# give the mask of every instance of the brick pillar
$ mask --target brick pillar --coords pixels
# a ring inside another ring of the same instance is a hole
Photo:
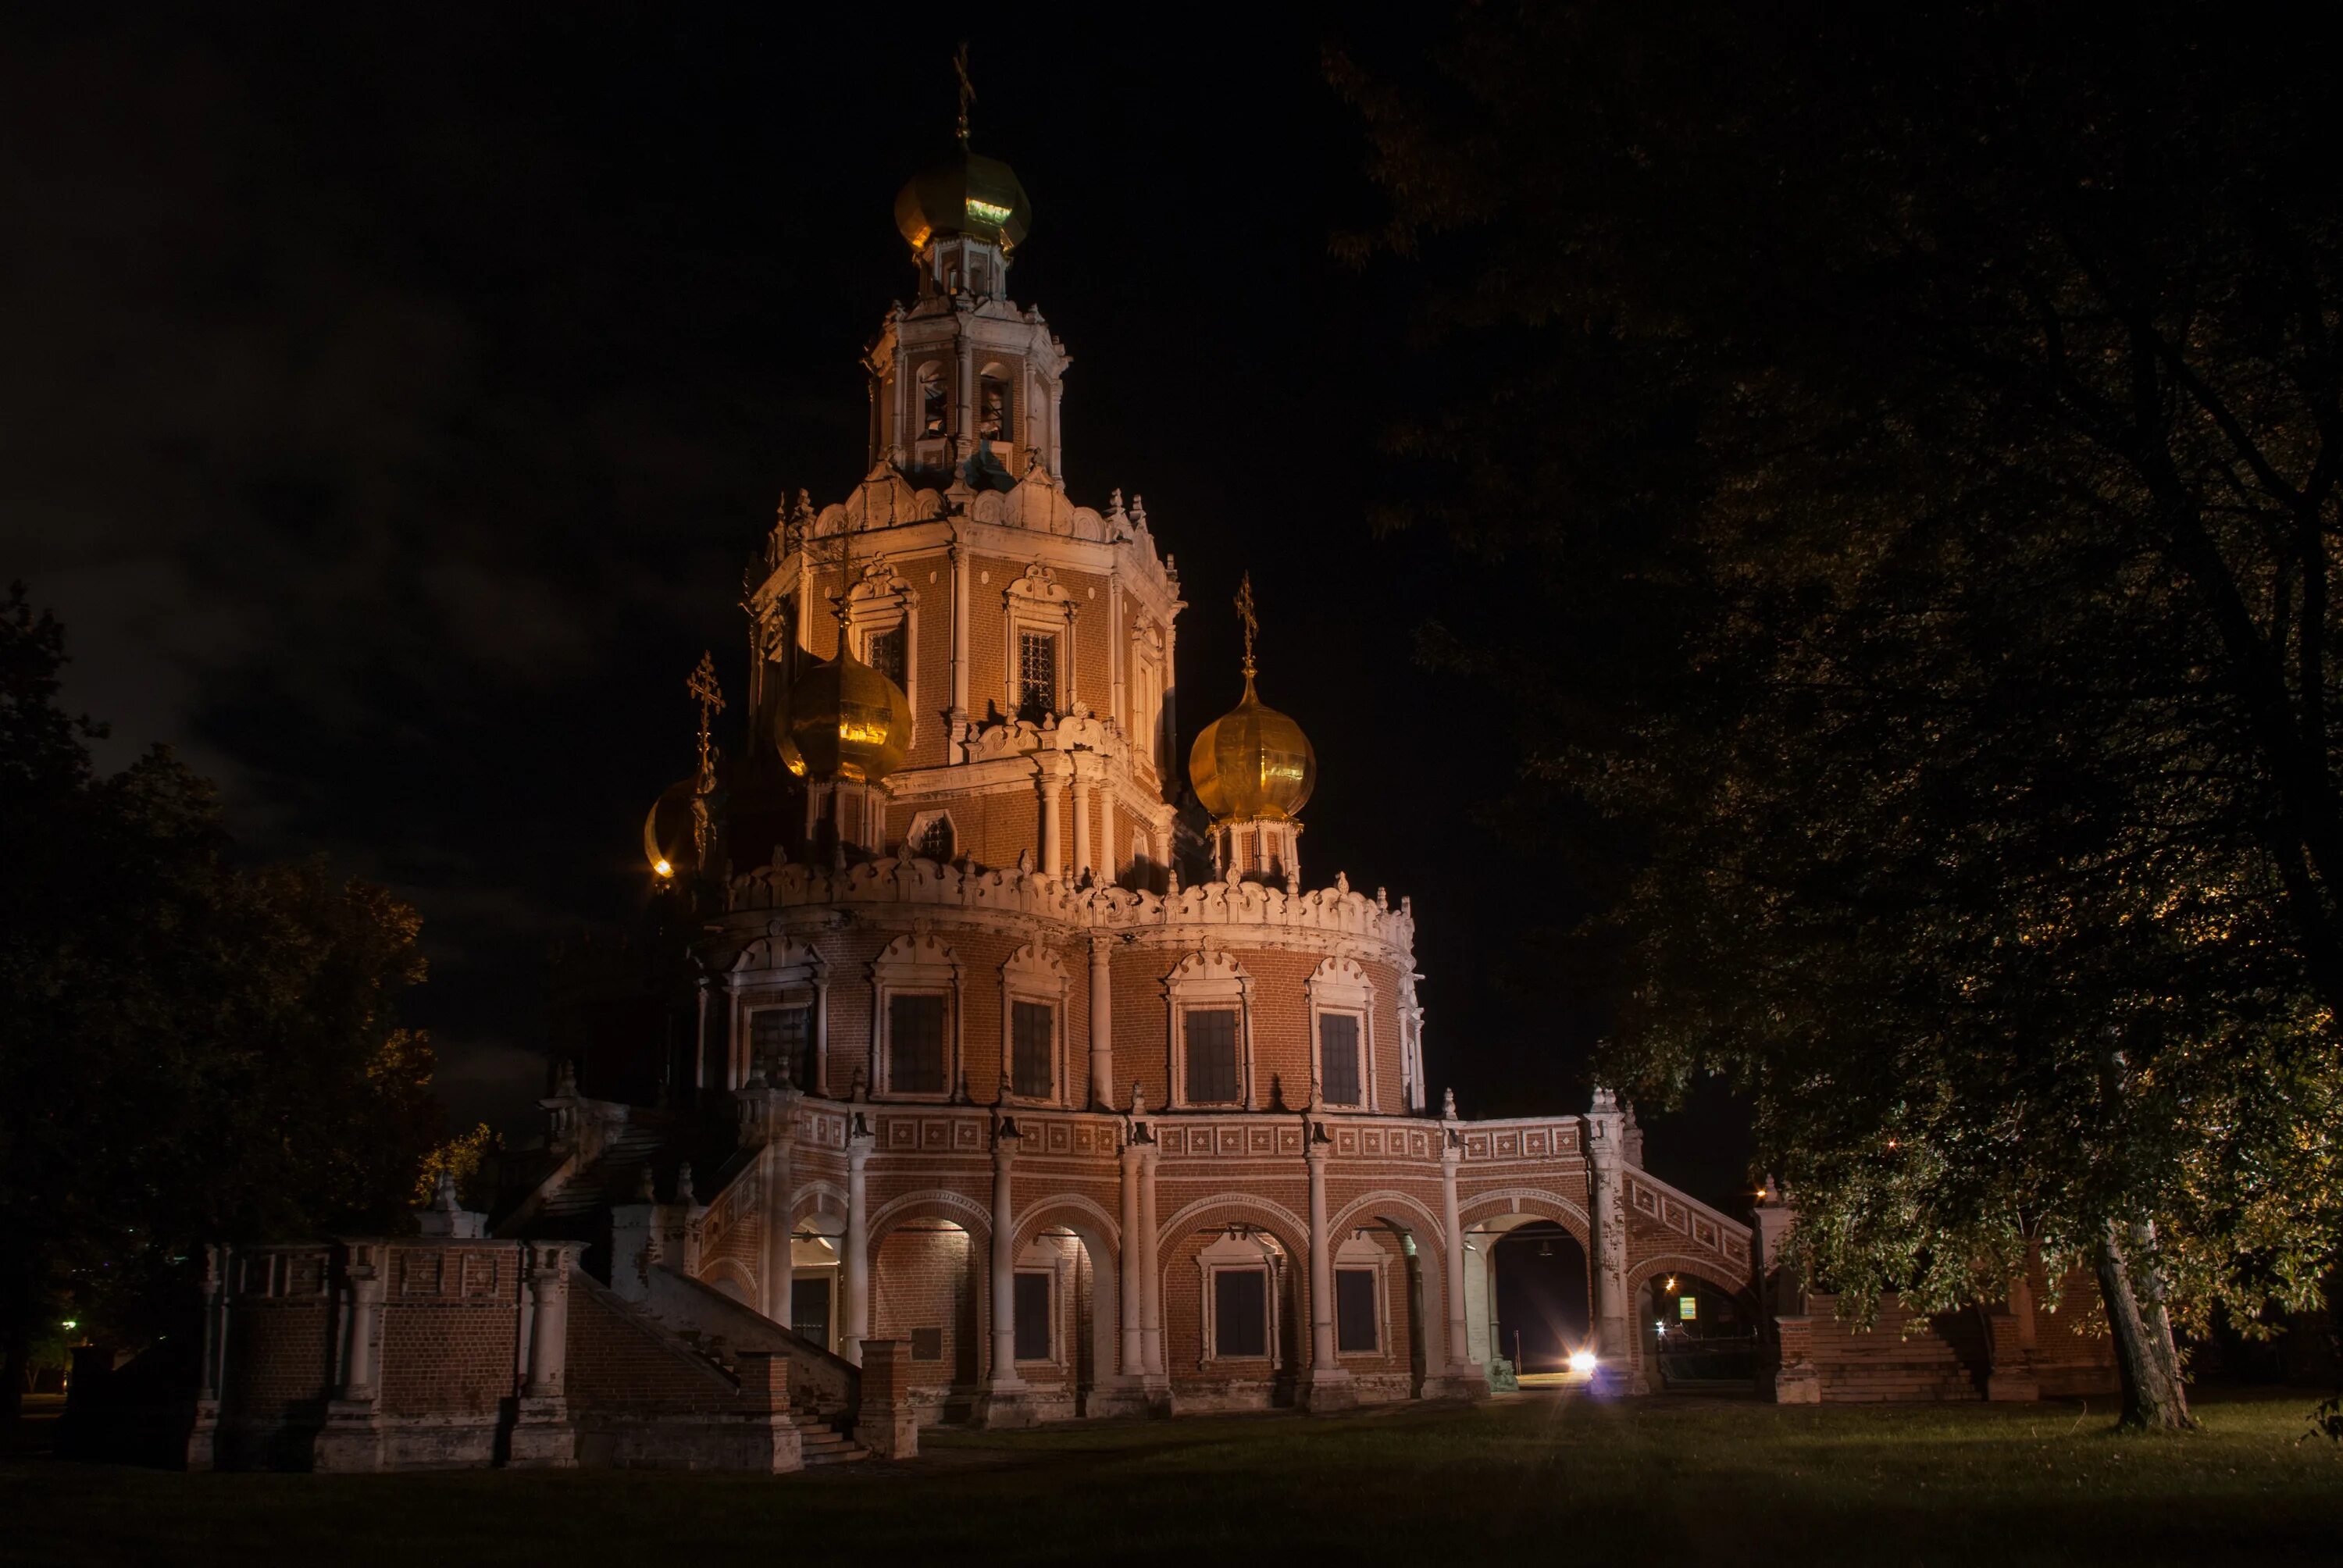
[[[2042,1396],[2033,1361],[2035,1344],[2033,1302],[2029,1279],[2022,1272],[2011,1281],[2005,1302],[1986,1310],[1989,1361],[1985,1392],[1990,1402],[2036,1402]]]
[[[1356,1404],[1356,1393],[1348,1372],[1340,1366],[1338,1355],[1332,1240],[1328,1225],[1327,1171],[1332,1146],[1322,1122],[1308,1122],[1305,1134],[1305,1161],[1308,1176],[1309,1261],[1308,1288],[1310,1300],[1311,1362],[1301,1381],[1301,1401],[1305,1410],[1319,1411],[1348,1409]]]
[[[1769,1176],[1755,1210],[1753,1266],[1761,1310],[1761,1331],[1767,1334],[1762,1382],[1766,1393],[1775,1402],[1793,1405],[1820,1402],[1819,1372],[1811,1357],[1811,1321],[1807,1314],[1801,1271],[1783,1256],[1795,1221],[1795,1210]]]
[[[1624,1188],[1624,1119],[1611,1091],[1597,1088],[1585,1123],[1591,1181],[1591,1221],[1595,1246],[1593,1262],[1595,1342],[1598,1363],[1593,1385],[1597,1392],[1634,1392],[1633,1324],[1626,1287],[1627,1256]]]
[[[907,1372],[908,1343],[900,1341],[866,1339],[862,1343],[863,1358],[854,1436],[856,1442],[880,1458],[902,1459],[915,1457],[918,1451],[918,1422]]]
[[[1111,947],[1112,940],[1103,934],[1094,934],[1091,940],[1089,1000],[1091,1104],[1105,1111],[1114,1107]]]
[[[996,1127],[994,1135],[990,1262],[991,1356],[985,1397],[980,1403],[980,1424],[990,1428],[1031,1424],[1033,1418],[1025,1383],[1015,1369],[1013,1167],[1020,1136],[1012,1121],[1003,1119]]]
[[[842,1264],[843,1293],[840,1351],[846,1360],[861,1364],[861,1347],[869,1333],[869,1281],[870,1261],[867,1167],[873,1142],[858,1112],[849,1137],[847,1215]]]

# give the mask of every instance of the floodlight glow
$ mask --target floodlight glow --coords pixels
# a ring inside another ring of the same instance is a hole
[[[1581,1350],[1570,1354],[1568,1364],[1573,1372],[1582,1374],[1591,1374],[1597,1367],[1597,1357],[1592,1351]]]
[[[662,858],[655,863],[654,868],[655,873],[661,878],[671,876],[672,868],[669,860]]]

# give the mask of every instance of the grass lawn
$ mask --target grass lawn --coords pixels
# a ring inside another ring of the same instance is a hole
[[[2203,1433],[2179,1440],[2116,1437],[2099,1406],[1776,1408],[1750,1402],[1670,1397],[1603,1404],[1575,1395],[1524,1394],[1483,1405],[1317,1419],[1282,1415],[1061,1428],[1022,1433],[932,1432],[918,1462],[836,1467],[778,1479],[644,1472],[468,1473],[369,1477],[164,1473],[24,1459],[0,1463],[0,1561],[39,1563],[367,1563],[379,1562],[664,1563],[906,1561],[915,1551],[1020,1563],[1401,1561],[1447,1568],[1499,1552],[1543,1563],[1632,1552],[1647,1563],[1725,1567],[1776,1562],[1906,1564],[2343,1561],[2343,1454],[2327,1441],[2298,1442],[2313,1395],[2206,1401]]]

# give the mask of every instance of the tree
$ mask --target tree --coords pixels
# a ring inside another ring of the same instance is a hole
[[[432,1059],[423,1038],[397,1025],[397,998],[423,977],[416,914],[378,888],[331,877],[321,861],[248,868],[233,863],[211,788],[159,749],[112,777],[96,773],[86,743],[104,731],[57,707],[63,629],[15,585],[0,616],[0,1211],[11,1216],[10,1245],[0,1257],[0,1332],[5,1332],[12,1414],[19,1364],[66,1301],[83,1325],[128,1341],[153,1334],[175,1316],[202,1242],[301,1236],[330,1224],[396,1225],[437,1120],[427,1091]]]
[[[1718,1070],[1755,1096],[1760,1149],[1798,1191],[1810,1263],[1860,1306],[1891,1287],[1926,1307],[1989,1292],[2035,1249],[2094,1266],[2117,1342],[2130,1423],[2188,1422],[2170,1317],[2308,1301],[2340,1230],[2336,1154],[2343,809],[2334,733],[2338,466],[2343,464],[2343,209],[2318,88],[2210,9],[2165,5],[2110,31],[2084,16],[1985,4],[1872,15],[1685,5],[1465,8],[1429,86],[1334,55],[1332,74],[1364,113],[1391,225],[1349,246],[1429,256],[1439,384],[1475,389],[1400,428],[1420,498],[1388,520],[1441,522],[1520,587],[1524,638],[1434,637],[1445,657],[1498,673],[1522,693],[1524,801],[1591,806],[1621,847],[1608,914],[1582,937],[1622,972],[1614,1069],[1655,1092]]]

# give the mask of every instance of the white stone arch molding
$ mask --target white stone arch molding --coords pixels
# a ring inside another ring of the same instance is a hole
[[[873,1093],[888,1099],[938,1103],[950,1102],[960,1080],[964,1061],[962,973],[956,952],[932,932],[918,931],[898,937],[870,964],[872,989],[871,1051]],[[900,996],[938,996],[943,1000],[941,1084],[934,1089],[902,1090],[893,1082],[892,1002]]]
[[[793,1230],[814,1219],[834,1220],[842,1225],[847,1212],[847,1201],[844,1189],[824,1178],[798,1181],[795,1188],[792,1223]]]
[[[1557,1192],[1546,1189],[1511,1187],[1471,1193],[1460,1199],[1460,1221],[1468,1231],[1474,1225],[1500,1214],[1519,1211],[1503,1208],[1493,1213],[1479,1212],[1492,1203],[1509,1203],[1516,1200],[1532,1201],[1554,1206],[1587,1229],[1587,1235],[1592,1236],[1592,1221],[1585,1209]]]
[[[1436,1215],[1419,1199],[1398,1190],[1377,1190],[1356,1198],[1328,1222],[1329,1238],[1339,1252],[1342,1238],[1354,1228],[1363,1228],[1364,1218],[1383,1221],[1386,1211],[1403,1211],[1419,1222],[1421,1229],[1413,1231],[1421,1253],[1427,1241],[1432,1243],[1432,1256],[1423,1258],[1420,1271],[1423,1299],[1423,1322],[1418,1326],[1429,1356],[1435,1331],[1443,1332],[1449,1315],[1446,1267],[1448,1251],[1453,1243]]]
[[[869,1233],[873,1246],[898,1224],[901,1216],[923,1205],[933,1205],[948,1211],[951,1218],[973,1237],[990,1241],[991,1226],[990,1208],[962,1194],[946,1190],[926,1190],[904,1193],[873,1210],[869,1221]]]
[[[1052,716],[1065,713],[1071,707],[1071,683],[1076,657],[1075,630],[1079,605],[1058,581],[1054,568],[1036,560],[1003,589],[1004,620],[1004,686],[1001,705],[1003,715],[1013,719],[1019,716],[1021,679],[1020,649],[1021,634],[1030,631],[1054,636],[1058,639],[1054,674],[1056,689],[1049,705]]]
[[[1067,1102],[1069,1069],[1066,1019],[1070,996],[1070,978],[1061,959],[1049,947],[1037,939],[1016,949],[1000,969],[1001,1067],[1001,1097],[1006,1103],[1031,1106],[1061,1105]],[[1013,1071],[1015,1003],[1021,1001],[1047,1006],[1051,1014],[1049,1082],[1041,1095],[1015,1094]]]
[[[1305,1220],[1271,1200],[1246,1193],[1224,1192],[1196,1199],[1159,1222],[1159,1236],[1178,1236],[1198,1217],[1215,1209],[1248,1211],[1268,1216],[1284,1229],[1277,1235],[1282,1245],[1306,1251],[1309,1226]]]
[[[1166,976],[1163,982],[1169,1020],[1169,1081],[1171,1108],[1256,1109],[1257,1091],[1253,1080],[1253,1032],[1251,1002],[1253,980],[1242,964],[1225,950],[1205,946],[1188,952]],[[1188,1096],[1186,1018],[1189,1011],[1235,1010],[1237,1098],[1232,1101],[1195,1101]]]
[[[1375,990],[1373,981],[1358,960],[1342,955],[1323,959],[1305,983],[1309,999],[1312,1104],[1324,1110],[1376,1111],[1381,1109],[1375,1070],[1376,1041],[1373,1030]],[[1321,1020],[1327,1015],[1348,1016],[1356,1021],[1360,1100],[1335,1106],[1323,1098]]]
[[[776,930],[746,943],[724,976],[728,1000],[727,1088],[737,1089],[746,1082],[750,1064],[750,1015],[763,1007],[810,1007],[813,1052],[812,1083],[797,1086],[810,1092],[820,1092],[828,1084],[828,1008],[829,964],[812,946],[786,932]]]
[[[1031,1240],[1028,1231],[1037,1222],[1063,1211],[1081,1214],[1087,1225],[1095,1229],[1101,1241],[1116,1251],[1119,1259],[1121,1241],[1118,1221],[1104,1207],[1083,1194],[1068,1192],[1053,1194],[1033,1201],[1017,1215],[1012,1235]],[[1098,1259],[1092,1261],[1095,1269],[1102,1266]]]
[[[849,634],[855,657],[870,664],[872,639],[900,628],[902,633],[904,688],[912,718],[911,742],[917,743],[922,708],[919,674],[920,667],[918,592],[887,560],[870,562],[847,591],[845,608]]]

